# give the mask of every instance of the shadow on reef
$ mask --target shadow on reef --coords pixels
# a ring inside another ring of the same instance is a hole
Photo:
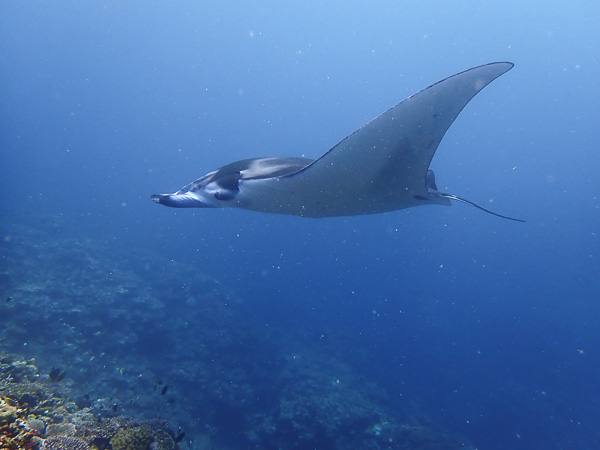
[[[0,316],[4,319],[0,332],[3,349],[30,359],[52,377],[38,374],[33,364],[7,358],[2,369],[0,391],[8,422],[2,422],[3,436],[15,440],[30,437],[29,446],[46,439],[45,448],[173,449],[175,437],[164,422],[151,417],[166,417],[179,429],[180,449],[325,449],[468,449],[466,444],[431,425],[401,419],[389,411],[384,390],[355,372],[348,364],[326,353],[293,341],[284,330],[266,327],[249,299],[243,300],[217,281],[199,274],[197,268],[145,254],[137,254],[88,239],[57,236],[15,225],[3,233],[0,245],[2,257],[0,296],[9,300],[0,303]]]

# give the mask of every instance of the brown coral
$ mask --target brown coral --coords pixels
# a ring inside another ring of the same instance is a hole
[[[175,447],[175,443],[172,437],[166,432],[161,430],[155,433],[154,437],[156,445],[155,448],[158,450],[173,450]]]
[[[153,434],[148,426],[138,426],[119,430],[110,440],[113,450],[146,450],[150,444],[154,442]]]

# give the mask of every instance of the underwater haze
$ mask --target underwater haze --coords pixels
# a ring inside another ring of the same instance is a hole
[[[410,448],[535,449],[600,448],[600,176],[600,85],[600,2],[476,1],[170,2],[64,1],[1,2],[0,9],[0,185],[1,193],[0,352],[34,359],[44,373],[60,367],[80,406],[104,414],[165,418],[170,423],[181,449],[278,449]],[[512,61],[516,66],[483,90],[464,109],[442,141],[431,164],[439,188],[526,223],[503,220],[459,202],[363,216],[312,219],[231,209],[170,209],[151,202],[151,194],[173,192],[210,171],[234,161],[265,156],[317,158],[357,128],[410,95],[455,73],[493,61]]]

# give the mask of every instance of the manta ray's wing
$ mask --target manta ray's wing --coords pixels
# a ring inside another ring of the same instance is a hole
[[[427,190],[426,177],[432,159],[445,133],[468,102],[489,83],[512,68],[514,64],[507,62],[497,62],[473,68],[445,79],[415,94],[388,110],[347,137],[322,156],[301,170],[285,176],[255,180],[242,180],[239,188],[251,195],[252,203],[238,206],[250,209],[314,217],[340,216],[378,213],[431,203],[450,204],[447,199],[433,195]]]

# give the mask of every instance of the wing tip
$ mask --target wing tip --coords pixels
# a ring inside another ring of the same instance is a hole
[[[515,64],[509,61],[495,61],[497,62],[493,62],[474,67],[474,68],[468,70],[470,70],[477,69],[485,67],[489,67],[493,66],[502,69],[499,75],[498,76],[507,72],[512,69],[515,65]]]

